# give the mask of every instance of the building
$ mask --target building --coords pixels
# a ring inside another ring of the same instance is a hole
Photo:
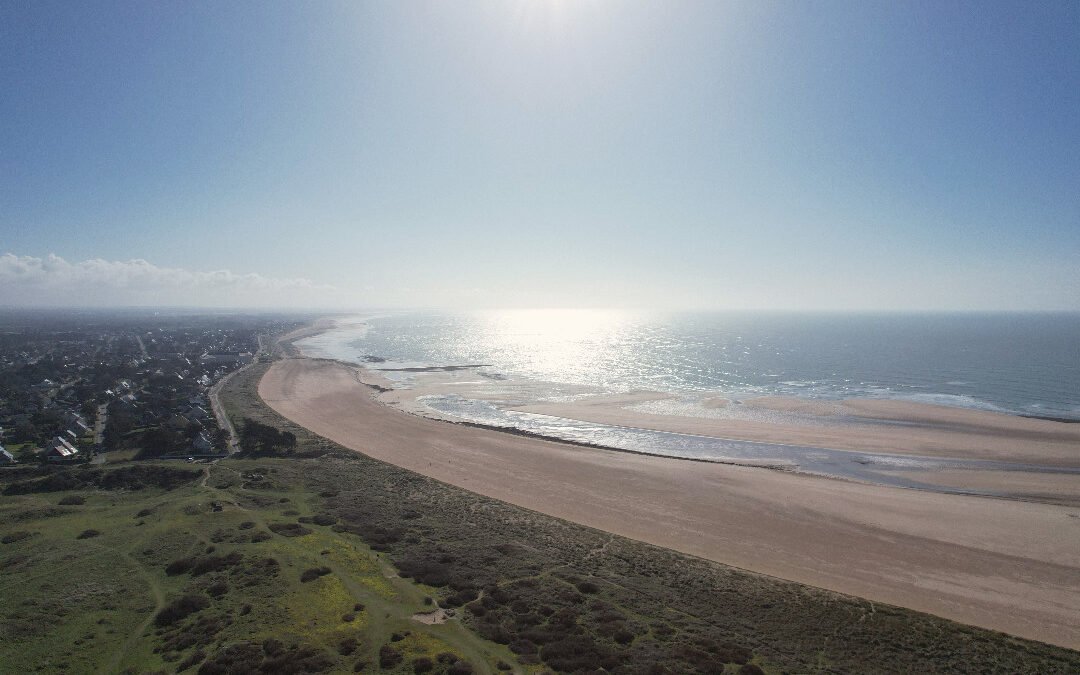
[[[254,360],[254,355],[250,352],[239,352],[235,353],[214,353],[216,354],[204,353],[200,358],[200,362],[205,365],[213,365],[236,364],[244,365],[250,363]]]
[[[202,453],[207,453],[211,451],[213,447],[211,442],[204,433],[199,433],[193,441],[192,445],[194,449]]]
[[[56,462],[71,461],[78,458],[79,450],[67,440],[61,436],[58,436],[46,446],[44,455],[47,461]]]

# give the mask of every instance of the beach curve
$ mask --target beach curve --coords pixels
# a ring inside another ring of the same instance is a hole
[[[364,454],[484,495],[589,526],[746,569],[951,618],[958,621],[1073,648],[1080,647],[1080,512],[1065,506],[918,492],[750,468],[617,453],[424,419],[389,408],[372,399],[373,389],[359,382],[356,368],[329,361],[295,358],[275,362],[260,382],[259,395],[277,412],[312,431]]]

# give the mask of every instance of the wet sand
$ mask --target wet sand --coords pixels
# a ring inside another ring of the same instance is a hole
[[[544,403],[513,407],[514,410],[600,423],[741,440],[884,453],[1001,461],[1057,467],[1080,467],[1080,425],[996,413],[890,400],[813,401],[776,397],[751,399],[735,404],[708,399],[704,408],[717,411],[717,416],[689,416],[654,414],[630,407],[642,401],[641,393],[621,401],[616,397],[588,398],[568,403]]]
[[[1022,500],[1055,503],[1080,509],[1080,474],[1071,474],[981,470],[942,469],[933,471],[897,471],[896,474],[912,480],[937,486],[975,492],[997,492]]]
[[[272,408],[302,426],[364,454],[494,498],[593,527],[742,568],[1073,648],[1080,648],[1080,511],[1075,507],[890,488],[760,469],[636,455],[574,446],[420,418],[375,402],[373,389],[358,382],[357,369],[324,360],[288,359],[274,364],[260,383],[259,394]]]

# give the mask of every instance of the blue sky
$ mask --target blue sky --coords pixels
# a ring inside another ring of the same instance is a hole
[[[0,17],[0,304],[155,304],[371,306],[623,306],[681,308],[915,309],[1080,309],[1080,4],[1073,2],[576,2],[531,2],[105,3],[4,2]]]

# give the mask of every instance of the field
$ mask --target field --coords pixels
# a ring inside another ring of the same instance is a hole
[[[492,500],[347,451],[280,418],[260,402],[254,388],[265,366],[257,365],[232,378],[221,397],[233,420],[251,419],[295,434],[297,446],[289,455],[227,460],[211,465],[122,461],[87,469],[0,472],[4,494],[0,499],[0,670],[7,672],[500,672],[740,673],[823,672],[1080,672],[1080,654],[719,565],[569,523]]]
[[[319,496],[306,490],[298,472],[287,460],[239,461],[213,466],[141,464],[72,471],[81,483],[74,487],[25,471],[4,473],[6,493],[0,500],[0,569],[0,672],[249,672],[227,667],[235,663],[269,672],[301,672],[378,670],[381,662],[400,672],[413,672],[430,663],[432,672],[495,672],[499,663],[514,660],[508,648],[482,639],[456,621],[431,626],[411,619],[413,614],[431,612],[434,590],[404,578],[353,534],[335,531],[318,514]]]

